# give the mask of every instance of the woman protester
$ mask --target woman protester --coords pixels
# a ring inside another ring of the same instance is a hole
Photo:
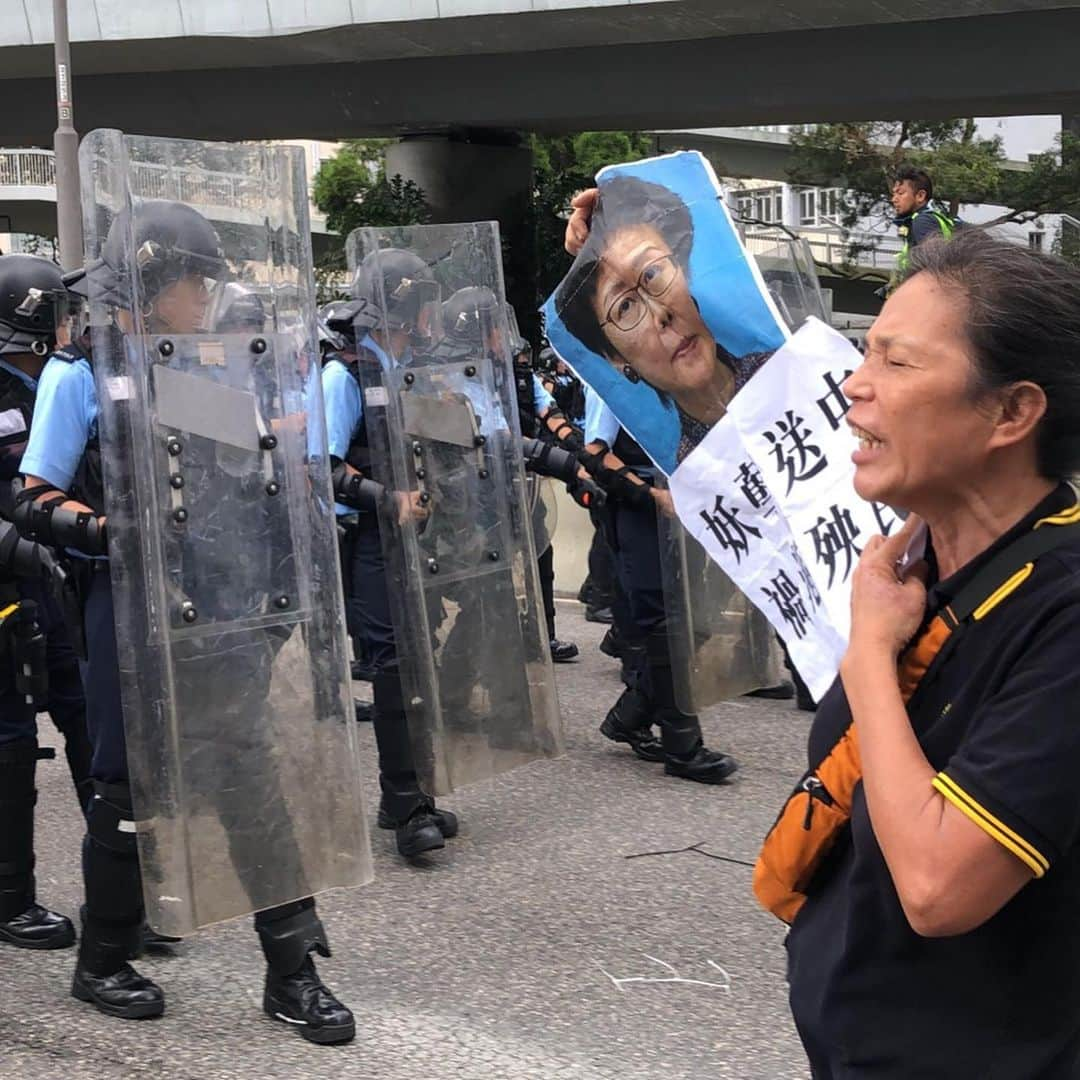
[[[853,580],[851,639],[838,679],[821,704],[809,737],[809,769],[766,840],[754,877],[758,899],[792,926],[787,939],[791,1008],[817,1080],[975,1078],[982,1080],[1064,1080],[1080,1076],[1080,730],[1074,711],[1080,695],[1080,501],[1067,479],[1080,471],[1080,270],[972,230],[913,250],[909,275],[888,301],[867,339],[865,361],[847,381],[858,495],[912,511],[901,533],[868,542]]]
[[[716,340],[702,318],[688,281],[694,229],[689,207],[669,188],[631,176],[617,176],[605,183],[599,200],[596,188],[575,199],[575,213],[567,228],[567,249],[576,254],[588,245],[587,257],[578,259],[556,296],[556,307],[567,329],[591,351],[620,367],[631,382],[643,381],[674,402],[679,416],[681,435],[676,455],[681,462],[723,416],[731,400],[768,357],[769,353],[753,353],[739,358],[730,354]]]

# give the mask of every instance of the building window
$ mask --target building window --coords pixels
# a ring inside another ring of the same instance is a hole
[[[799,222],[801,226],[838,225],[844,192],[839,188],[809,188],[798,191]]]
[[[1028,233],[1028,242],[1029,248],[1036,251],[1040,251],[1044,250],[1044,239],[1045,233],[1042,231],[1032,231]]]
[[[769,187],[740,192],[737,197],[736,205],[739,216],[745,218],[770,224],[778,224],[783,222],[783,193],[781,187]]]

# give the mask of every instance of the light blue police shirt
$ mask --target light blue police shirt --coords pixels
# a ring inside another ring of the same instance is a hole
[[[322,384],[328,440],[327,447],[330,456],[345,460],[351,443],[359,431],[363,418],[363,400],[361,386],[340,358],[328,360],[322,371]],[[369,334],[362,339],[359,346],[370,350],[378,359],[385,372],[394,365],[390,357]],[[335,510],[339,517],[359,512],[354,508],[336,502]]]
[[[613,447],[618,436],[621,426],[617,418],[591,386],[585,383],[585,414],[584,437],[586,445],[600,441],[604,442],[609,449]]]
[[[533,393],[534,411],[538,417],[542,416],[547,410],[556,407],[556,402],[553,396],[547,391],[539,377],[534,372],[533,377]]]
[[[89,441],[96,435],[99,411],[94,377],[87,359],[80,358],[73,362],[52,357],[46,364],[38,382],[36,403],[30,436],[21,466],[21,473],[39,477],[63,491],[69,491]]]

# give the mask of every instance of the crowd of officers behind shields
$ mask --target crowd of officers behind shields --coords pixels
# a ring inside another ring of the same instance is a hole
[[[166,948],[176,939],[158,935],[145,919],[124,737],[93,357],[88,334],[71,333],[61,314],[93,284],[105,294],[124,295],[107,239],[101,260],[66,277],[47,259],[23,255],[0,256],[0,657],[0,942],[27,949],[78,948],[71,994],[111,1016],[143,1019],[164,1011],[163,991],[131,965],[144,951]],[[458,819],[421,787],[410,741],[391,605],[397,605],[379,537],[385,514],[421,519],[428,511],[414,492],[373,497],[372,453],[365,428],[361,368],[406,362],[412,348],[484,349],[483,328],[506,316],[491,289],[470,286],[443,297],[423,260],[408,251],[383,250],[359,264],[350,299],[325,306],[319,318],[322,377],[354,676],[372,682],[374,707],[357,706],[357,718],[374,721],[381,790],[378,825],[394,834],[398,851],[405,860],[442,847],[459,833]],[[597,399],[591,397],[549,349],[535,361],[530,345],[519,337],[512,344],[517,410],[527,471],[561,481],[595,526],[583,599],[589,620],[611,624],[601,648],[621,661],[624,689],[603,722],[602,734],[676,778],[718,784],[738,767],[728,755],[705,747],[698,718],[678,708],[666,633],[657,515],[671,510],[646,456]],[[266,319],[257,295],[224,280],[220,242],[209,220],[181,203],[145,202],[134,210],[135,247],[152,255],[139,261],[142,315],[149,333],[259,331]],[[354,1037],[353,1015],[320,980],[313,957],[331,955],[313,898],[257,912],[254,925],[267,963],[264,1010],[315,1043],[342,1042]],[[37,718],[44,711],[60,731],[76,797],[87,826],[81,851],[85,897],[78,936],[71,920],[37,902],[34,874],[35,773],[38,760],[53,753],[39,747]],[[552,660],[573,661],[579,648],[556,637],[552,545],[548,537],[536,550]],[[419,311],[434,298],[442,305],[443,340],[436,343],[417,337]],[[218,792],[216,810],[225,824],[241,810]],[[241,659],[257,675],[274,657],[255,654]],[[761,691],[769,697],[792,697],[794,689],[788,683]],[[208,325],[212,279],[218,280],[212,325]]]

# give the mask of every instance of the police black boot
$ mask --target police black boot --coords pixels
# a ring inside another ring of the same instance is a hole
[[[157,984],[142,975],[127,962],[127,957],[137,950],[141,929],[141,924],[108,924],[89,917],[83,909],[83,933],[71,991],[73,997],[90,1004],[106,1015],[127,1019],[147,1019],[163,1015],[165,1004],[163,992]]]
[[[649,635],[646,643],[647,679],[654,711],[653,716],[659,726],[666,774],[702,783],[717,784],[725,780],[739,768],[733,757],[705,748],[699,720],[696,715],[684,713],[677,705],[669,642],[665,631],[659,630]]]
[[[575,643],[565,642],[553,637],[550,641],[550,651],[553,662],[558,663],[564,663],[569,662],[577,658],[579,654],[579,648]]]
[[[255,923],[267,963],[263,1008],[271,1018],[293,1026],[304,1039],[317,1044],[334,1044],[348,1042],[355,1037],[355,1020],[350,1010],[338,1000],[319,978],[312,955],[316,953],[326,958],[331,955],[323,926],[316,913],[313,900],[308,899],[257,913]]]
[[[139,950],[144,919],[141,882],[129,788],[126,783],[106,784],[96,781],[87,816],[87,834],[83,842],[82,856],[86,903],[83,909],[83,930],[71,993],[77,999],[91,1004],[106,1015],[129,1019],[143,1019],[161,1015],[164,1010],[164,994],[155,983],[141,975],[126,961]]]
[[[22,739],[0,745],[0,940],[21,948],[43,950],[67,948],[76,943],[75,931],[71,920],[36,903],[34,869],[34,810],[36,801],[35,774],[39,751],[36,739]]]
[[[429,797],[420,790],[402,697],[400,677],[395,669],[383,669],[375,676],[374,689],[376,710],[374,724],[379,761],[381,797],[379,818],[381,827],[395,829],[397,850],[405,859],[445,847],[445,837],[429,806]]]
[[[451,839],[457,836],[459,831],[459,824],[457,816],[451,811],[437,807],[434,801],[430,796],[426,796],[426,807],[429,814],[435,822],[444,839]],[[384,797],[380,802],[377,818],[378,828],[385,830],[396,830],[404,823],[393,817],[389,810]]]
[[[682,713],[674,709],[658,709],[655,715],[661,730],[661,740],[664,750],[664,771],[668,775],[713,785],[723,782],[737,770],[738,766],[735,760],[726,754],[710,750],[704,746],[699,720],[696,716]]]
[[[652,732],[653,717],[650,703],[638,689],[626,688],[599,728],[602,734],[613,741],[628,744],[636,756],[646,761],[661,762],[666,759],[660,740]]]

